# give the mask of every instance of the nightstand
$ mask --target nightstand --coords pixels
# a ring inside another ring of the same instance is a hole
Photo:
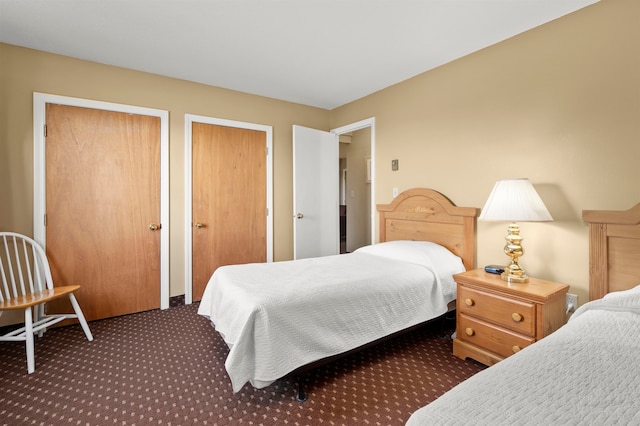
[[[487,365],[492,365],[550,334],[566,323],[565,305],[568,285],[532,278],[526,283],[510,283],[501,279],[500,275],[487,273],[481,268],[454,275],[457,286],[456,317],[456,337],[453,342],[453,352],[455,356],[464,359],[468,357]]]

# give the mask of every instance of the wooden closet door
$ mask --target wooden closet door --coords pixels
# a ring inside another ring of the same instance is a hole
[[[77,298],[88,320],[92,320],[160,308],[160,231],[151,229],[160,221],[160,119],[156,117],[62,105],[46,104],[46,246],[55,284],[81,284]]]
[[[266,133],[261,131],[201,123],[192,123],[192,217],[192,241],[193,301],[200,300],[211,275],[219,266],[226,265],[266,261],[267,220],[266,205]]]

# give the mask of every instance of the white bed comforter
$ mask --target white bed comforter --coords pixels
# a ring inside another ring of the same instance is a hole
[[[603,298],[586,304],[579,308],[567,324],[551,335],[465,381],[430,404],[413,413],[408,422],[407,426],[426,425],[603,425],[607,424],[640,425],[640,363],[637,358],[640,351],[640,286],[628,291],[611,293]]]
[[[455,286],[451,274],[464,271],[461,260],[440,246],[429,247],[429,251],[437,251],[436,256],[424,258],[413,251],[409,254],[405,243],[396,242],[368,246],[351,254],[273,263],[223,266],[215,271],[205,290],[198,313],[210,319],[230,349],[225,365],[235,393],[248,381],[256,388],[264,387],[299,367],[320,359],[347,351],[392,333],[446,313],[447,303],[455,299]]]

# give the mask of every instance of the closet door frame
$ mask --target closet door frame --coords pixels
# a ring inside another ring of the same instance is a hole
[[[160,118],[160,217],[162,226],[160,240],[160,309],[169,309],[170,284],[169,265],[169,237],[170,233],[169,212],[169,116],[168,111],[143,107],[70,97],[34,92],[33,97],[33,127],[34,149],[34,200],[33,223],[34,239],[46,249],[46,228],[45,224],[46,204],[46,141],[45,137],[46,107],[48,103],[151,116]]]
[[[193,122],[261,131],[266,133],[266,169],[267,174],[266,185],[266,205],[267,209],[266,216],[266,262],[273,262],[273,256],[273,159],[273,130],[272,126],[192,114],[185,114],[185,122],[184,126],[185,134],[185,187],[184,191],[185,199],[185,220],[184,227],[185,249],[184,255],[185,277],[185,304],[191,304],[193,300],[193,290],[192,283],[193,279],[192,256],[192,225],[193,217],[192,204],[193,200],[192,195],[193,186],[192,177],[192,126]]]

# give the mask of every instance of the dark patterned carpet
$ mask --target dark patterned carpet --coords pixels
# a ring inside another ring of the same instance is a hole
[[[89,323],[95,340],[88,343],[79,325],[51,329],[35,342],[36,372],[28,376],[23,343],[0,343],[0,423],[8,425],[28,424],[45,425],[145,425],[149,424],[178,425],[204,424],[215,425],[403,425],[412,412],[484,368],[481,364],[452,357],[450,337],[441,338],[441,323],[435,322],[395,339],[319,368],[309,373],[306,378],[308,399],[304,404],[294,400],[298,383],[293,379],[283,379],[264,389],[258,390],[247,385],[234,395],[223,364],[229,350],[207,320],[197,315],[197,304],[184,305],[174,298],[171,309],[146,312]],[[447,337],[453,330],[453,321],[449,321],[445,330]]]

